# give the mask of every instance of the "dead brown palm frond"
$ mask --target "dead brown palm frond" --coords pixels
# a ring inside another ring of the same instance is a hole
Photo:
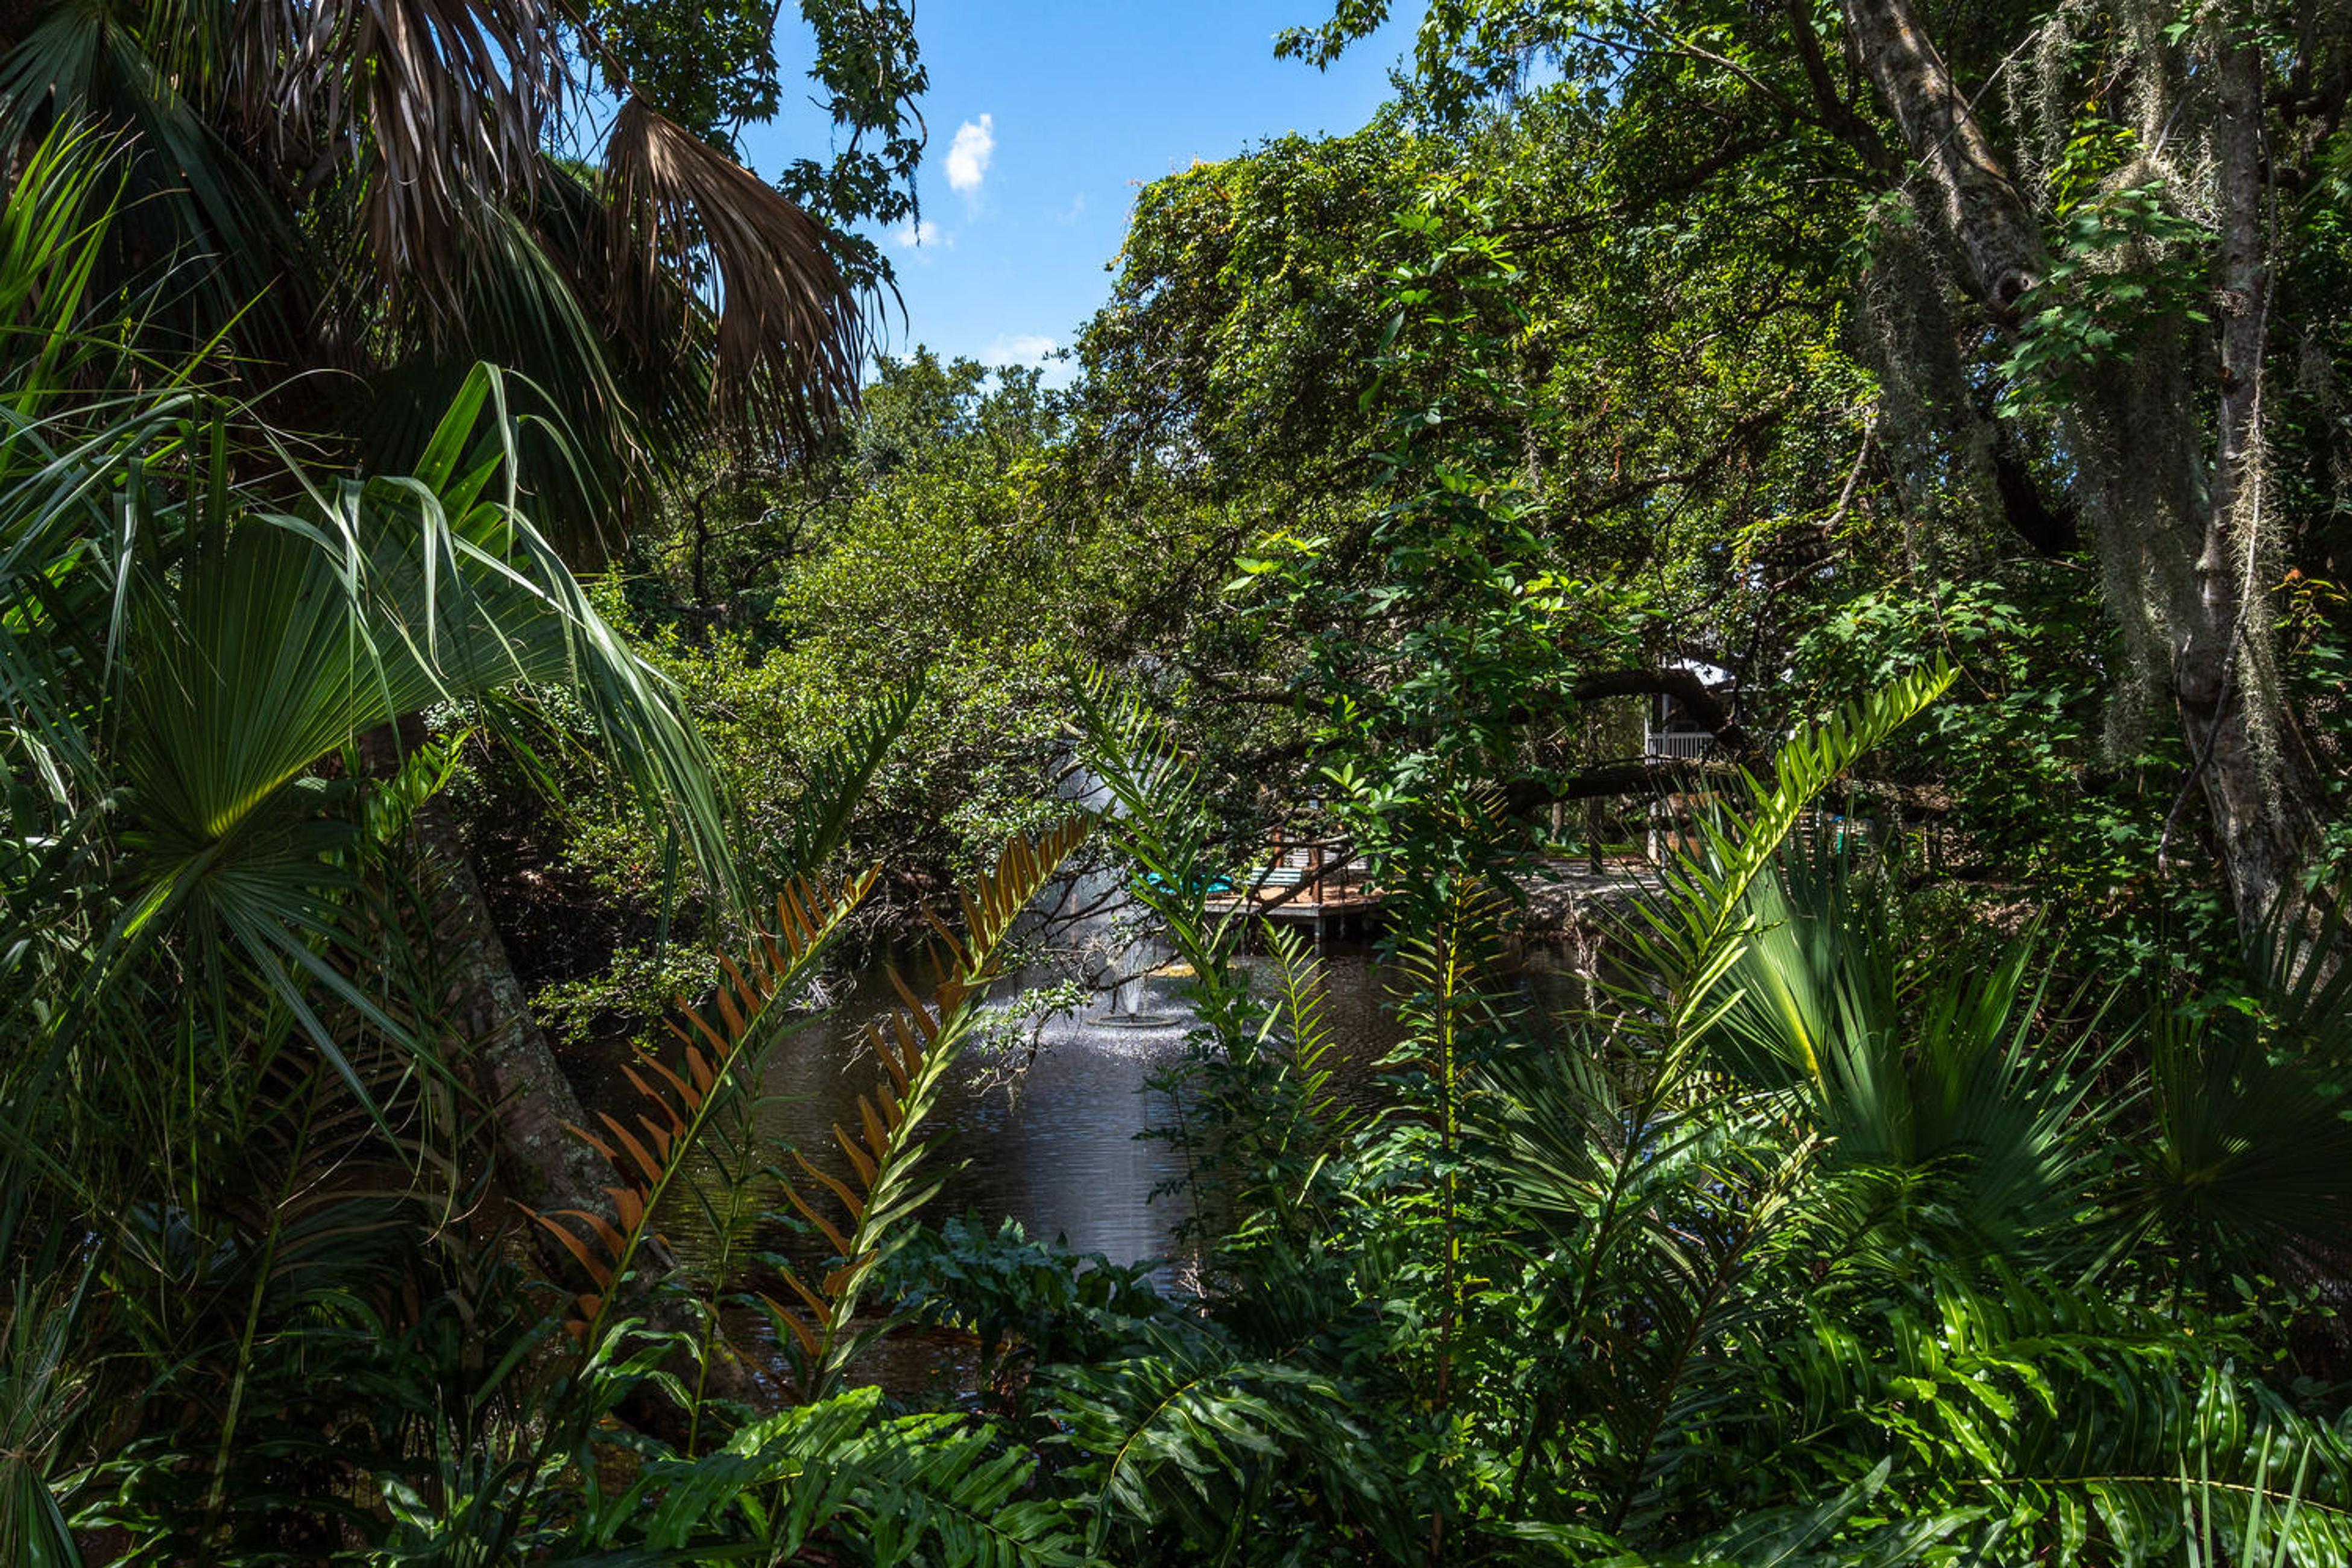
[[[657,1224],[698,1143],[722,1110],[740,1095],[755,1090],[767,1036],[759,1027],[777,1005],[799,998],[829,943],[873,885],[871,871],[831,888],[796,880],[776,899],[776,932],[755,936],[742,954],[721,956],[722,976],[712,1004],[701,1009],[679,1005],[685,1022],[670,1025],[684,1047],[676,1068],[649,1058],[623,1070],[646,1105],[633,1125],[610,1113],[600,1113],[600,1131],[572,1130],[612,1162],[620,1184],[606,1190],[614,1204],[614,1218],[583,1208],[533,1215],[581,1265],[589,1287],[575,1297],[569,1328],[592,1352],[611,1325],[616,1298],[647,1242],[659,1242]]]
[[[715,315],[716,374],[712,392],[727,422],[808,442],[854,403],[869,331],[856,296],[834,261],[823,226],[735,162],[634,97],[617,117],[604,152],[615,238],[615,305],[649,350],[678,338],[681,322],[663,319],[674,309]],[[663,288],[663,278],[685,274],[700,279],[700,298]]]
[[[483,202],[527,199],[538,174],[543,128],[561,108],[564,81],[557,12],[539,0],[321,0],[305,6],[268,1],[241,10],[236,95],[244,120],[277,138],[278,155],[310,166],[314,182],[354,149],[361,161],[362,226],[379,274],[388,287],[421,280],[427,294],[455,266],[457,233]]]
[[[1008,844],[995,868],[962,896],[966,936],[961,941],[935,918],[941,979],[927,1003],[893,973],[902,1005],[866,1031],[866,1042],[883,1069],[873,1093],[857,1098],[858,1126],[835,1125],[834,1134],[851,1173],[847,1179],[827,1172],[797,1150],[793,1158],[814,1186],[806,1192],[787,1181],[784,1196],[833,1249],[835,1264],[814,1287],[789,1268],[782,1274],[801,1306],[761,1296],[767,1313],[799,1353],[803,1398],[824,1398],[843,1371],[881,1326],[852,1327],[864,1286],[874,1270],[905,1238],[904,1224],[936,1193],[940,1181],[918,1174],[927,1146],[920,1129],[961,1046],[971,1031],[986,985],[1003,970],[1013,925],[1085,838],[1091,821],[1076,817],[1035,840],[1017,838]]]

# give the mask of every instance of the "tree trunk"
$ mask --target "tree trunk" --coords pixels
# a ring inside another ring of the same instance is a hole
[[[415,815],[415,831],[434,887],[431,904],[436,934],[456,978],[451,1011],[485,1080],[480,1087],[494,1104],[499,1172],[510,1197],[539,1213],[581,1208],[612,1221],[617,1213],[606,1189],[618,1184],[611,1164],[568,1129],[587,1124],[583,1108],[528,1005],[456,824],[438,801],[428,801]],[[711,1344],[702,1384],[708,1395],[748,1404],[772,1403],[753,1372],[722,1333]],[[638,1387],[618,1413],[631,1424],[677,1444],[683,1444],[695,1424],[655,1383]],[[656,1327],[702,1338],[699,1313],[674,1300],[649,1298],[644,1314]],[[578,1264],[537,1225],[530,1237],[539,1265],[555,1278],[574,1278]],[[666,1246],[648,1247],[644,1264],[649,1275],[674,1264]],[[680,1354],[668,1366],[685,1387],[696,1386],[695,1368]]]
[[[614,1210],[604,1189],[617,1181],[607,1161],[567,1128],[586,1124],[585,1112],[531,1013],[455,822],[438,801],[426,803],[416,814],[415,829],[434,885],[432,903],[436,935],[456,979],[453,1019],[482,1075],[481,1090],[496,1107],[499,1164],[509,1194],[536,1211],[577,1207],[609,1217]]]
[[[2263,63],[2259,48],[2227,21],[2217,72],[2216,147],[2221,233],[2214,283],[2220,319],[2217,442],[2204,533],[2196,569],[2196,604],[2187,616],[2175,673],[2175,698],[2210,806],[2242,929],[2265,919],[2291,885],[2311,830],[2309,783],[2282,714],[2261,711],[2273,687],[2243,678],[2269,632],[2270,612],[2255,573],[2264,501],[2261,451],[2263,373],[2268,315],[2268,282],[2263,226]],[[2266,721],[2273,726],[2267,748],[2254,727]]]
[[[2221,232],[2216,279],[2221,314],[2219,441],[2207,497],[2182,498],[2181,517],[2206,516],[2202,538],[2100,540],[2101,549],[2199,550],[2193,572],[2178,575],[2195,588],[2166,607],[2175,639],[2172,669],[2164,672],[2195,761],[2184,796],[2200,784],[2210,810],[2217,850],[2242,930],[2263,922],[2291,882],[2308,844],[2313,786],[2273,682],[2241,679],[2272,633],[2259,583],[2247,580],[2260,497],[2261,371],[2265,345],[2266,258],[2263,220],[2263,64],[2258,48],[2234,31],[2223,39],[2217,74],[2216,143]],[[1969,286],[2000,327],[2013,327],[2017,301],[2048,269],[2039,225],[1906,0],[1843,0],[1848,28],[1870,77],[1928,182]],[[2117,410],[2086,399],[2074,413],[2093,439],[2115,453],[2132,454],[2145,439]],[[2134,581],[2147,575],[2145,559],[2122,562],[2109,580]],[[2177,392],[2184,407],[2199,394],[2191,358]],[[2174,453],[2168,466],[2191,476],[2203,466]],[[2133,518],[2143,536],[2161,527],[2157,517]]]
[[[2015,302],[2045,274],[2046,258],[2039,224],[1996,153],[1977,116],[1906,0],[1844,0],[1846,22],[1867,72],[1939,197],[1944,226],[1966,263],[1965,278],[1979,299],[2003,322],[2012,319]]]

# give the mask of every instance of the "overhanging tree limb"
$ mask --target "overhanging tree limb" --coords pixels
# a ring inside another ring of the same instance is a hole
[[[1691,719],[1710,733],[1727,755],[1744,757],[1757,752],[1752,738],[1716,693],[1693,671],[1675,667],[1596,672],[1580,677],[1572,691],[1580,703],[1613,696],[1662,695],[1673,697]]]
[[[1968,287],[1999,319],[2012,320],[2017,301],[2046,273],[2046,252],[2034,214],[1999,158],[1970,101],[1961,91],[1906,0],[1844,0],[1843,12],[1867,72],[1901,130],[1909,151],[1935,189],[1943,223],[1962,254]]]

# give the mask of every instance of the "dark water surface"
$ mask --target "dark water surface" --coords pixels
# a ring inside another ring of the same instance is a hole
[[[992,1229],[1005,1217],[1018,1220],[1034,1239],[1065,1239],[1073,1249],[1125,1263],[1168,1258],[1185,1211],[1181,1193],[1152,1193],[1181,1176],[1181,1156],[1166,1142],[1140,1135],[1173,1119],[1167,1099],[1146,1085],[1156,1073],[1183,1057],[1189,1017],[1178,981],[1156,978],[1126,1001],[1134,1013],[1169,1019],[1159,1027],[1124,1028],[1109,1021],[1113,1004],[1102,1002],[1083,1016],[1048,1020],[1024,1069],[1009,1075],[995,1054],[969,1051],[929,1123],[934,1171],[960,1166],[925,1216],[933,1222],[969,1212]],[[857,1095],[871,1092],[878,1070],[863,1037],[866,1025],[888,1013],[897,996],[880,967],[858,977],[834,1013],[779,1046],[768,1075],[767,1128],[830,1170],[842,1163],[831,1129],[835,1123],[856,1125]],[[1381,967],[1362,954],[1334,954],[1325,959],[1337,1047],[1331,1060],[1338,1089],[1356,1099],[1371,1093],[1378,1061],[1396,1035],[1383,1008]]]
[[[928,1124],[928,1173],[947,1180],[923,1218],[934,1224],[968,1213],[992,1230],[1010,1217],[1040,1241],[1061,1238],[1080,1253],[1101,1253],[1117,1264],[1173,1260],[1176,1230],[1189,1214],[1183,1192],[1164,1190],[1181,1176],[1181,1155],[1165,1141],[1141,1135],[1173,1120],[1172,1108],[1148,1081],[1182,1058],[1191,1015],[1179,979],[1157,977],[1080,1016],[1051,1019],[1035,1036],[1036,1051],[1017,1074],[991,1052],[968,1049]],[[880,965],[849,980],[831,1010],[778,1045],[767,1076],[763,1129],[832,1172],[845,1171],[832,1127],[858,1124],[857,1096],[873,1092],[880,1070],[865,1040],[866,1027],[889,1014],[898,998]],[[1400,1037],[1389,1009],[1391,975],[1363,950],[1333,949],[1323,959],[1334,1048],[1328,1059],[1337,1094],[1362,1107],[1383,1098],[1378,1064]],[[1570,982],[1558,957],[1531,954],[1520,975],[1524,998],[1536,1011],[1568,999]],[[630,1117],[625,1082],[613,1072],[601,1078],[621,1091],[598,1108]],[[702,1239],[674,1219],[670,1239],[688,1254],[702,1250]],[[1119,1010],[1159,1017],[1158,1028],[1118,1028],[1113,1015]],[[1262,986],[1274,983],[1268,960],[1244,959]],[[763,1242],[797,1253],[804,1246],[772,1233]]]

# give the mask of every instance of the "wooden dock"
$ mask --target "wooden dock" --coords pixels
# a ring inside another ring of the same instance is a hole
[[[1209,909],[1221,914],[1240,910],[1252,918],[1309,925],[1318,946],[1331,937],[1352,938],[1367,935],[1377,921],[1384,895],[1370,884],[1352,857],[1339,855],[1329,841],[1285,841],[1277,837],[1271,860],[1260,867],[1251,881],[1232,890],[1210,895]]]

